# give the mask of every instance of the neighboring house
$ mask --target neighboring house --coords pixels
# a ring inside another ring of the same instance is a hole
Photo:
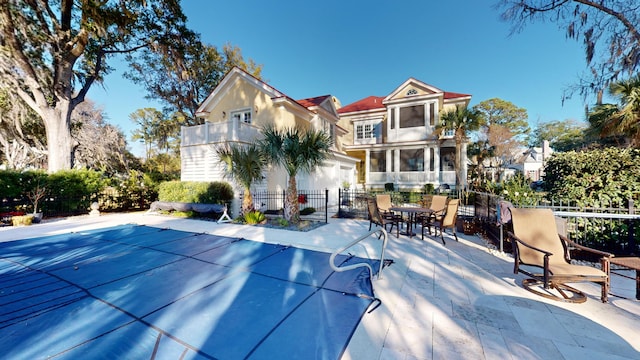
[[[524,152],[522,154],[510,168],[516,169],[523,173],[524,176],[532,181],[540,181],[544,175],[544,168],[548,159],[552,155],[553,151],[550,147],[549,142],[550,141],[544,140],[542,146],[543,147],[534,147],[530,148]]]
[[[407,189],[419,189],[429,182],[436,187],[446,183],[451,189],[455,188],[455,141],[452,133],[436,133],[435,128],[439,122],[440,114],[458,105],[468,106],[472,95],[446,92],[411,77],[385,97],[370,96],[338,109],[340,116],[340,125],[349,132],[338,138],[338,142],[348,155],[360,159],[358,166],[358,183],[370,188],[384,188],[385,183],[393,183],[396,188]],[[465,143],[462,150],[463,178],[466,182],[466,168],[467,160]]]
[[[201,105],[196,114],[205,120],[203,125],[182,128],[181,139],[181,181],[228,181],[224,176],[224,168],[219,162],[213,149],[225,143],[249,144],[261,138],[261,128],[266,125],[274,125],[279,128],[290,128],[295,126],[305,129],[323,130],[335,140],[330,158],[323,167],[310,174],[299,173],[296,179],[299,190],[330,190],[329,205],[337,204],[337,190],[343,182],[354,182],[357,159],[347,156],[342,150],[336,137],[346,135],[346,130],[337,125],[339,117],[336,108],[340,104],[335,98],[329,95],[300,100],[295,100],[237,67],[229,72]],[[255,190],[283,191],[287,186],[287,175],[283,168],[269,168],[265,174],[263,182],[254,185]],[[233,184],[236,192],[243,190],[237,184]],[[237,214],[238,204],[234,204],[233,212]]]

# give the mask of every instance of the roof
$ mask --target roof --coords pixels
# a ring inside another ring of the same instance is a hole
[[[322,95],[324,96],[319,96],[311,98],[304,99],[298,100],[297,101],[299,104],[307,108],[308,108],[316,106],[320,106],[326,99],[331,97],[331,95]]]
[[[338,109],[338,113],[341,114],[352,112],[361,111],[381,109],[384,109],[385,107],[382,102],[385,97],[374,96],[370,96],[362,99]]]
[[[467,94],[458,93],[452,92],[444,92],[444,99],[450,99],[466,97],[471,97],[471,95]]]

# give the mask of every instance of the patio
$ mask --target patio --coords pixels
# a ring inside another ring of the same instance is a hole
[[[449,237],[446,248],[436,239],[426,239],[390,236],[386,256],[396,261],[382,272],[382,279],[374,281],[374,288],[383,305],[364,317],[352,338],[343,359],[629,359],[640,358],[640,302],[611,296],[609,304],[599,302],[599,287],[591,284],[575,285],[590,296],[585,304],[564,304],[539,297],[524,290],[520,284],[522,276],[513,274],[513,260],[508,256],[488,249],[479,237],[459,234],[460,243]],[[27,227],[0,228],[0,238],[4,241],[133,223],[172,229],[246,238],[252,240],[283,244],[330,252],[367,232],[368,220],[330,219],[328,224],[308,233],[181,219],[141,213],[70,218]],[[612,292],[631,298],[635,295],[635,282],[613,275]],[[364,245],[350,251],[360,256],[378,250],[379,242],[373,238]]]

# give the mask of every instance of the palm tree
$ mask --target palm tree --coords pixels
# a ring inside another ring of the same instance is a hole
[[[600,137],[617,136],[624,136],[628,137],[632,145],[636,145],[640,144],[640,73],[628,79],[613,83],[609,87],[609,94],[613,97],[619,99],[619,105],[613,104],[597,104],[589,114],[588,119],[590,125],[589,132],[599,135]]]
[[[288,181],[287,192],[284,207],[284,218],[292,223],[298,223],[300,219],[299,213],[296,177],[299,171],[310,173],[327,159],[331,153],[332,140],[324,131],[307,130],[303,131],[297,127],[279,130],[273,126],[268,126],[263,129],[263,139],[260,144],[261,148],[271,163],[282,166],[288,174]]]
[[[456,180],[456,187],[458,188],[463,184],[462,173],[462,144],[467,138],[467,132],[478,130],[481,125],[481,118],[477,110],[461,105],[456,105],[455,109],[444,111],[440,117],[441,122],[436,128],[436,132],[449,130],[454,132],[454,137],[456,145],[455,158]]]
[[[267,165],[266,157],[259,147],[255,144],[246,145],[232,144],[226,144],[215,149],[217,155],[221,163],[226,165],[226,172],[227,176],[244,187],[244,193],[241,211],[243,215],[253,210],[253,200],[250,189],[253,182],[261,180],[263,175],[263,171]]]

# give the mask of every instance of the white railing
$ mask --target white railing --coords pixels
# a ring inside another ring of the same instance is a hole
[[[443,130],[441,135],[440,138],[453,138],[455,135],[455,130]]]
[[[385,183],[389,182],[398,183],[415,183],[419,184],[430,183],[446,183],[451,184],[455,183],[455,172],[449,171],[443,171],[439,172],[439,176],[435,171],[431,171],[427,172],[412,172],[386,173],[375,172],[369,173],[369,183]]]
[[[252,125],[244,123],[239,123],[232,121],[225,121],[227,122],[213,123],[206,122],[202,125],[182,127],[182,137],[181,142],[182,146],[186,146],[197,145],[229,141],[251,142],[260,137],[260,130],[256,127]]]

